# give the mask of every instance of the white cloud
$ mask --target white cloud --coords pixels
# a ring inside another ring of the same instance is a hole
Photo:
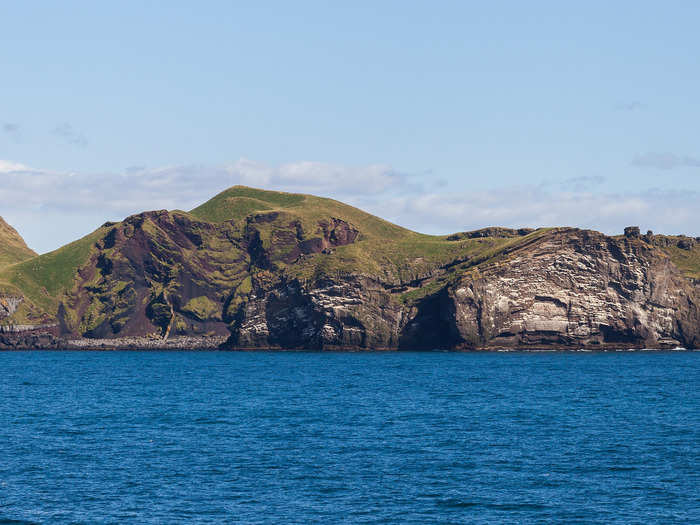
[[[662,153],[652,152],[636,156],[631,163],[635,166],[645,168],[650,168],[662,170],[669,170],[677,168],[688,167],[696,168],[700,166],[700,159],[686,155],[679,155],[671,153]]]
[[[154,168],[132,167],[118,173],[70,173],[33,169],[21,163],[0,160],[0,214],[14,224],[33,248],[43,252],[55,248],[88,233],[107,220],[119,220],[131,214],[154,209],[192,209],[224,189],[236,184],[287,191],[311,193],[344,201],[409,228],[428,233],[448,233],[490,226],[530,227],[567,225],[595,229],[608,233],[620,233],[625,226],[634,225],[664,233],[683,233],[700,236],[698,216],[700,194],[696,192],[631,191],[621,194],[597,192],[603,179],[599,177],[584,177],[536,185],[459,193],[438,190],[427,193],[416,180],[420,177],[400,173],[388,165],[349,166],[305,161],[273,166],[245,159],[227,165],[219,166],[195,165]]]
[[[379,203],[358,199],[354,203],[410,228],[431,233],[446,233],[476,229],[489,226],[524,227],[571,226],[598,230],[610,234],[620,234],[627,225],[638,225],[644,230],[651,229],[661,233],[683,233],[693,235],[700,235],[697,211],[700,207],[700,193],[655,191],[624,194],[565,191],[546,191],[539,187],[506,188],[459,194],[448,194],[436,193],[388,198]]]
[[[40,210],[52,209],[69,211],[90,210],[110,210],[124,214],[134,213],[145,209],[178,207],[188,209],[197,205],[225,188],[238,184],[274,189],[331,194],[342,192],[345,196],[373,194],[407,184],[407,177],[385,165],[347,166],[304,161],[275,167],[241,158],[238,162],[224,166],[211,166],[199,165],[163,167],[155,169],[131,168],[121,173],[66,173],[35,169],[11,161],[0,161],[0,200],[8,207],[19,205]]]
[[[247,185],[285,189],[292,191],[333,193],[339,191],[350,195],[376,193],[408,183],[407,176],[396,172],[390,165],[378,164],[359,166],[349,166],[307,161],[295,162],[272,167],[246,159],[242,159],[226,168],[229,174]]]
[[[119,173],[80,173],[58,172],[33,168],[21,163],[0,159],[0,214],[16,222],[15,226],[23,233],[31,246],[40,251],[52,249],[87,233],[106,220],[118,220],[131,214],[154,209],[191,209],[231,186],[238,184],[271,189],[312,193],[343,198],[371,195],[401,188],[405,190],[414,189],[408,177],[385,165],[348,166],[306,161],[273,166],[245,159],[221,166],[196,165],[159,167],[154,169],[131,167]]]
[[[29,170],[29,168],[23,164],[2,160],[0,160],[0,174],[9,172],[18,171]]]

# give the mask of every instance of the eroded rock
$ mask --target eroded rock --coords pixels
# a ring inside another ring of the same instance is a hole
[[[684,278],[668,258],[661,256],[648,244],[634,237],[619,241],[596,232],[562,228],[511,252],[508,258],[490,265],[464,272],[460,279],[411,305],[401,303],[388,287],[360,276],[348,276],[341,281],[326,280],[304,286],[296,282],[282,282],[269,288],[258,287],[242,307],[233,334],[227,345],[233,348],[395,348],[400,349],[467,348],[590,348],[697,347],[700,342],[697,287]]]

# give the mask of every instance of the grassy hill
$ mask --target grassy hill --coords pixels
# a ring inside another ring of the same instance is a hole
[[[329,198],[323,198],[310,195],[263,190],[242,186],[234,186],[222,192],[190,212],[194,217],[211,222],[220,222],[232,220],[239,221],[252,214],[263,212],[278,211],[287,212],[301,219],[304,226],[315,227],[316,223],[331,216],[341,218],[357,226],[368,238],[405,236],[415,233],[372,215],[359,209]]]
[[[310,279],[326,273],[337,274],[359,272],[398,282],[415,280],[441,266],[447,265],[457,259],[486,254],[518,240],[497,237],[449,240],[447,236],[437,236],[418,233],[401,227],[356,208],[329,198],[322,198],[310,195],[261,190],[242,186],[233,186],[190,212],[195,217],[212,222],[241,221],[254,214],[282,212],[286,221],[300,220],[306,232],[313,232],[320,221],[326,220],[330,217],[342,219],[358,229],[360,234],[357,242],[336,248],[333,257],[313,257],[298,261],[292,266],[287,266],[284,270],[291,277]],[[273,229],[284,225],[278,222],[268,226]],[[263,234],[263,243],[270,237]]]
[[[0,217],[0,268],[12,264],[28,259],[37,255],[34,251],[29,248],[17,231]]]

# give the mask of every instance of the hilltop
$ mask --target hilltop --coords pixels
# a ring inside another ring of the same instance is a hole
[[[698,345],[698,279],[700,275],[700,248],[695,239],[629,232],[619,238],[573,228],[519,229],[491,228],[436,237],[411,231],[332,199],[234,186],[189,212],[160,210],[137,214],[117,223],[106,223],[88,236],[45,255],[21,258],[0,270],[0,293],[15,306],[0,314],[0,324],[50,327],[51,344],[124,345],[123,341],[166,342],[193,336],[232,348],[397,348],[596,347],[661,345],[690,347]]]
[[[15,229],[11,226],[0,216],[0,268],[18,262],[31,258],[38,255],[27,246],[24,240]]]

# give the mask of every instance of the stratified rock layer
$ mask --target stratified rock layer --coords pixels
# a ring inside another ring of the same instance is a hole
[[[282,281],[270,286],[255,280],[253,291],[239,308],[227,346],[250,348],[366,349],[383,349],[398,348],[400,335],[407,309],[395,300],[391,293],[378,282],[363,276],[348,276],[342,280],[324,279],[315,282],[310,286],[303,286],[297,281]]]
[[[697,347],[699,343],[698,286],[685,279],[667,257],[639,239],[616,239],[591,231],[564,229],[555,231],[515,250],[502,259],[465,272],[454,282],[410,306],[398,302],[390,285],[360,276],[352,276],[339,280],[325,279],[305,288],[297,282],[281,282],[270,288],[258,284],[241,308],[229,343],[230,347],[457,349],[522,348],[552,348]]]
[[[512,254],[507,263],[490,265],[477,274],[469,274],[448,291],[454,313],[454,342],[458,345],[485,347],[526,347],[530,346],[587,347],[633,346],[638,347],[683,346],[694,347],[698,345],[698,289],[685,279],[667,257],[661,255],[647,244],[635,239],[612,239],[596,232],[569,230],[557,232]]]

